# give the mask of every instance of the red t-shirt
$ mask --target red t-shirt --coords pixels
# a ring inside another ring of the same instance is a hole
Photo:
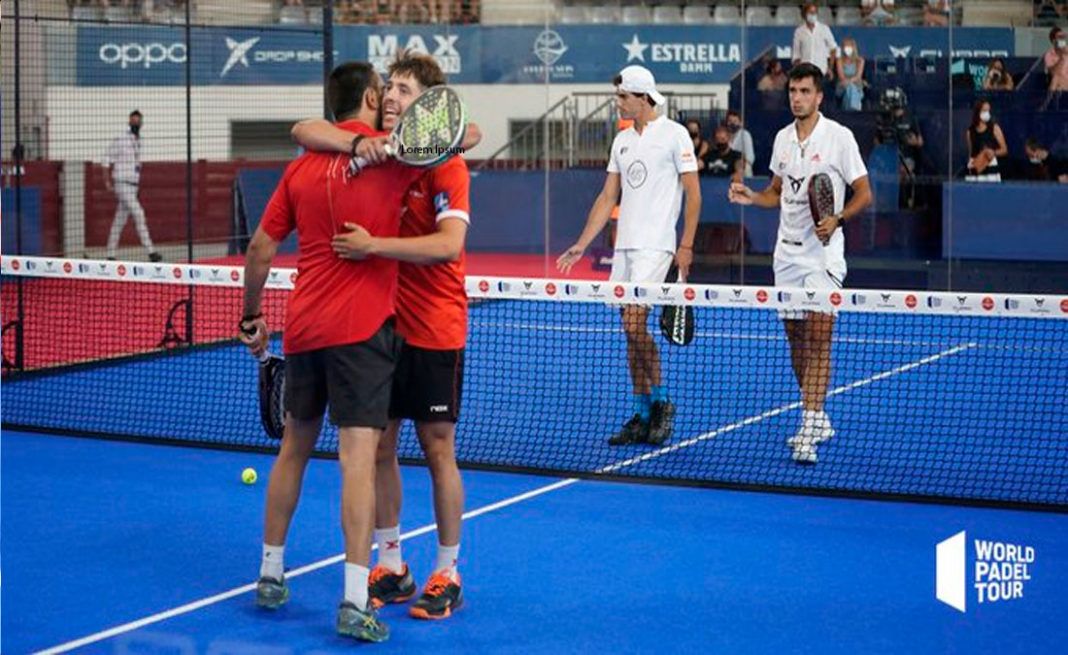
[[[397,302],[398,331],[410,345],[432,350],[450,350],[464,348],[467,331],[467,300],[464,281],[464,255],[462,250],[458,261],[430,265],[400,263]],[[401,237],[423,236],[436,233],[438,221],[454,217],[469,223],[470,201],[469,197],[470,179],[466,163],[461,157],[453,157],[426,173],[409,191],[400,228]]]
[[[348,222],[359,224],[374,236],[397,237],[402,204],[409,187],[425,170],[402,165],[392,160],[382,165],[369,167],[351,178],[347,173],[349,156],[344,154],[307,152],[289,165],[264,212],[259,226],[273,239],[282,242],[294,228],[298,235],[299,254],[295,289],[288,299],[283,346],[286,355],[332,346],[357,343],[370,338],[395,311],[397,263],[392,260],[372,257],[362,261],[343,260],[331,249],[331,239]],[[358,134],[381,135],[365,124],[354,120],[338,123],[338,127]]]

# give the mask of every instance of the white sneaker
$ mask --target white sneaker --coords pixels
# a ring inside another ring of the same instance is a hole
[[[817,427],[803,426],[794,437],[787,440],[787,444],[792,450],[792,458],[794,462],[801,464],[816,464],[818,460],[817,448],[819,444],[829,440],[835,435],[834,430],[828,425]]]

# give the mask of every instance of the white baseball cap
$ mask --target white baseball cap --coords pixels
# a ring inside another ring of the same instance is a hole
[[[618,88],[623,91],[635,94],[647,94],[657,106],[664,104],[665,100],[664,96],[656,91],[654,76],[647,68],[637,65],[626,66],[620,73],[621,81]]]

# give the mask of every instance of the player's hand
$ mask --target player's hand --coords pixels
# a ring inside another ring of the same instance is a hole
[[[339,257],[354,260],[362,260],[373,253],[374,239],[367,230],[358,225],[346,222],[344,226],[347,232],[335,234],[331,243],[332,248]]]
[[[375,165],[380,164],[388,160],[390,156],[386,146],[389,142],[389,137],[385,136],[369,137],[360,140],[356,147],[355,156],[366,161],[368,165]]]
[[[258,357],[266,351],[268,340],[268,333],[266,321],[263,317],[259,317],[246,321],[241,321],[239,325],[239,340],[248,347],[252,355]]]
[[[693,251],[692,247],[684,246],[680,246],[675,253],[675,262],[678,268],[680,281],[684,281],[688,278],[693,259]]]
[[[837,215],[832,215],[823,219],[816,227],[815,231],[817,236],[822,241],[824,245],[828,244],[835,231],[839,226],[839,220]]]
[[[569,248],[557,258],[557,267],[560,272],[568,274],[572,268],[583,256],[585,248],[575,244]]]
[[[754,201],[754,192],[747,186],[739,182],[732,182],[728,190],[728,198],[731,203],[742,205],[752,205]]]

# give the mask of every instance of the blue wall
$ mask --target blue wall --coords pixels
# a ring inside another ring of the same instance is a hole
[[[1020,183],[959,183],[943,187],[943,256],[958,259],[985,259],[1068,262],[1068,191],[1068,185]]]
[[[21,190],[22,234],[21,254],[17,248],[18,221],[15,212],[15,188],[5,188],[0,191],[0,204],[3,208],[4,216],[0,223],[2,227],[2,253],[7,254],[42,255],[41,214],[41,196],[39,188],[23,186]]]

